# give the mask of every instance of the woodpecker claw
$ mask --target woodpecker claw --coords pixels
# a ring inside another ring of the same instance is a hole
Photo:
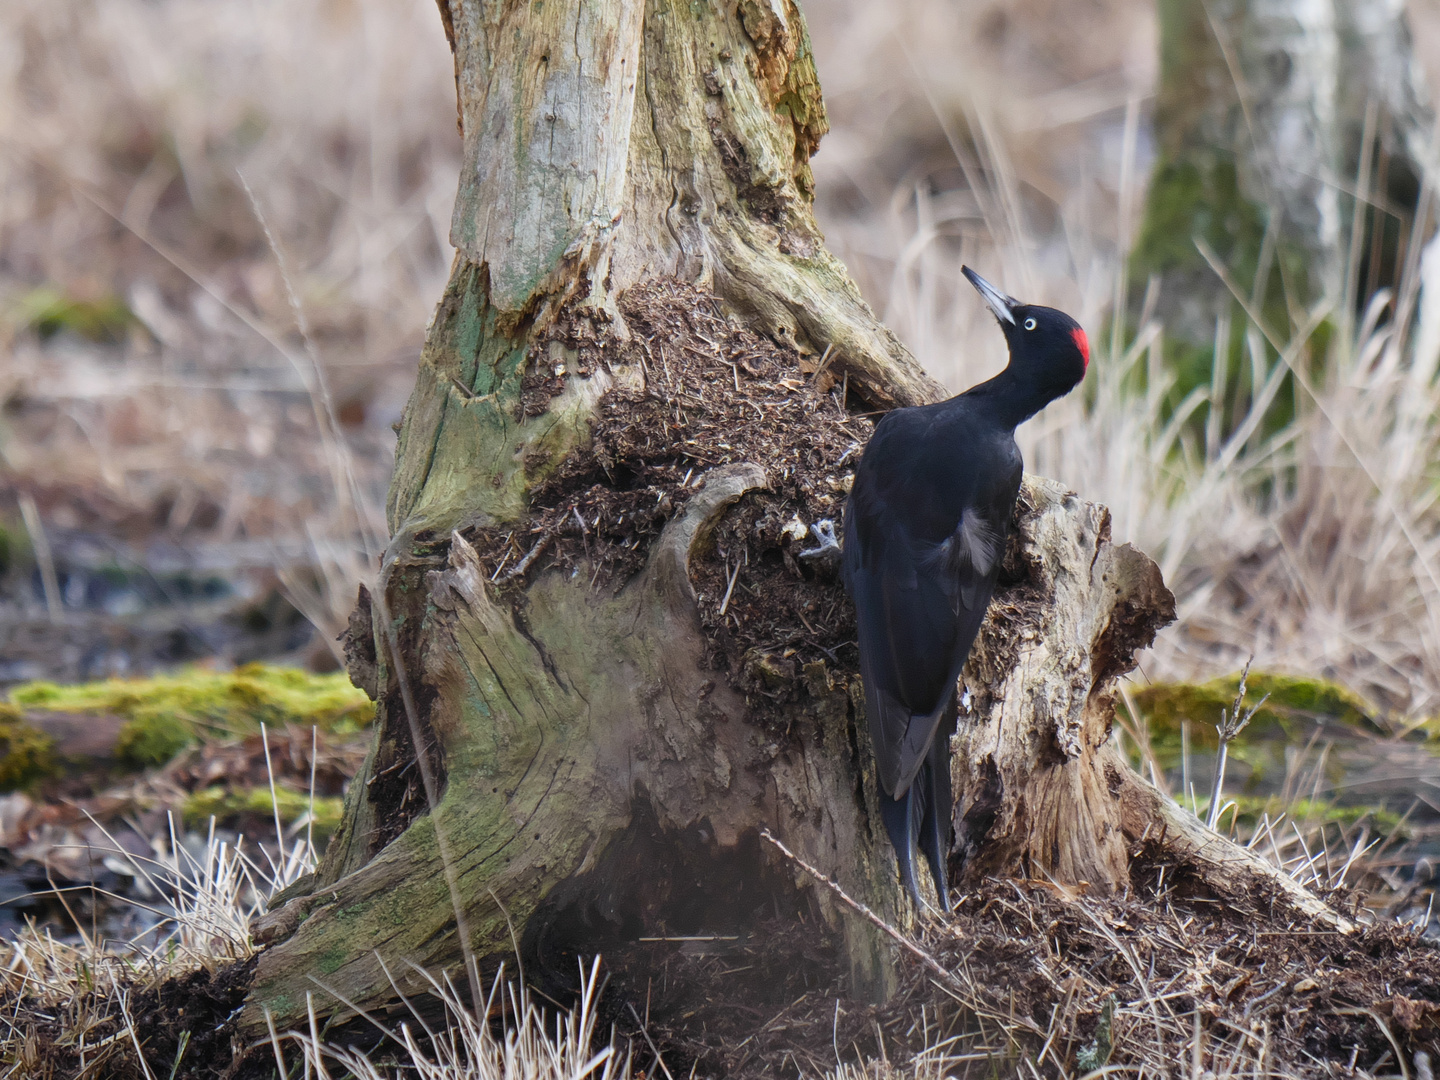
[[[841,548],[835,533],[834,522],[829,519],[823,519],[810,525],[810,531],[817,543],[817,547],[800,551],[799,557],[812,560],[820,559],[831,560],[838,560],[841,552]]]

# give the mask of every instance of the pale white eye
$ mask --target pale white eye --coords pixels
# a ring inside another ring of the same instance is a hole
[[[1027,331],[1032,331],[1036,328],[1037,324],[1036,320],[1032,317],[1025,320],[1024,326]]]

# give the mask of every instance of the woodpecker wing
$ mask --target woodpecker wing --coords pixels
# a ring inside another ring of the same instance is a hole
[[[847,582],[856,606],[861,672],[865,684],[867,716],[882,786],[893,798],[903,796],[930,753],[937,730],[951,709],[956,684],[994,589],[1022,468],[1012,440],[1000,445],[1000,470],[995,465],[988,443],[977,448],[984,461],[927,460],[926,449],[938,441],[929,439],[924,408],[890,414],[877,430],[858,471],[846,509],[844,556]]]

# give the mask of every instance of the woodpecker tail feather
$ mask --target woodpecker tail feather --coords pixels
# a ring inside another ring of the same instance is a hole
[[[942,722],[931,749],[910,786],[899,799],[890,798],[883,790],[879,793],[881,816],[895,852],[902,881],[918,910],[921,904],[913,850],[918,843],[929,866],[941,909],[950,911],[947,865],[953,804],[950,770],[950,737],[955,727],[954,712],[947,722]]]
[[[881,816],[895,853],[902,882],[918,910],[921,904],[914,860],[914,841],[917,830],[917,789],[919,782],[918,778],[899,799],[894,799],[881,790],[879,794]]]
[[[918,840],[929,865],[942,911],[949,912],[951,907],[948,886],[948,855],[953,802],[949,762],[949,732],[943,728],[938,734],[922,774],[923,780],[916,784],[923,789],[917,794],[924,801],[919,814]]]

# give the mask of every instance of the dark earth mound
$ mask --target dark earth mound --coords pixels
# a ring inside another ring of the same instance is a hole
[[[634,287],[621,301],[624,332],[595,313],[566,312],[534,352],[536,370],[526,377],[527,394],[559,392],[558,377],[543,378],[547,342],[560,340],[578,359],[578,373],[589,374],[602,365],[642,372],[643,378],[618,383],[601,399],[589,446],[576,452],[532,492],[529,519],[518,527],[481,528],[466,534],[506,597],[523,604],[523,577],[553,568],[586,573],[596,589],[621,589],[644,567],[651,545],[713,467],[747,461],[765,469],[769,490],[751,492],[727,512],[691,567],[701,618],[711,643],[710,664],[730,677],[760,715],[803,664],[821,661],[855,671],[853,615],[832,568],[812,565],[798,553],[818,546],[809,526],[828,519],[839,530],[842,507],[860,451],[874,428],[870,414],[828,370],[827,357],[807,356],[728,320],[714,297],[683,282],[661,281]],[[540,406],[526,397],[526,410]]]
[[[1027,1059],[1041,1076],[1078,1075],[1105,1064],[1166,1074],[1200,1054],[1200,1071],[1290,1076],[1399,1074],[1397,1049],[1411,1071],[1417,1052],[1440,1057],[1440,946],[1392,923],[1369,926],[1351,936],[1283,921],[1259,897],[1253,909],[1191,895],[1140,852],[1128,896],[1092,898],[1045,882],[990,879],[980,890],[962,895],[945,925],[927,919],[919,941],[951,976],[944,981],[902,951],[902,991],[883,1008],[850,1001],[842,973],[812,960],[813,986],[790,974],[794,999],[763,1010],[751,995],[727,992],[733,971],[787,949],[798,957],[807,931],[802,925],[763,928],[752,940],[671,949],[649,983],[620,982],[618,989],[641,1014],[649,1002],[649,1032],[673,1074],[753,1078],[813,1076],[865,1057],[900,1064],[945,1041],[948,1077],[1013,1075]],[[1331,903],[1354,904],[1354,897],[1331,896]],[[635,1039],[641,1059],[648,1044]]]

